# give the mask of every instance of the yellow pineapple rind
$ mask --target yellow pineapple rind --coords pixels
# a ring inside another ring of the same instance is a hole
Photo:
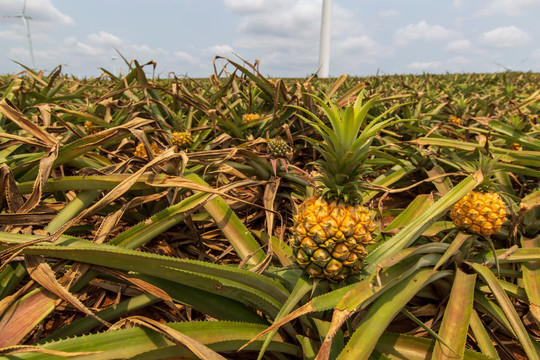
[[[134,156],[142,157],[143,158],[147,158],[147,154],[146,149],[143,143],[139,143],[136,147],[135,151],[134,152]],[[162,151],[156,143],[155,142],[151,144],[151,146],[152,154],[156,155],[162,153]]]
[[[499,232],[501,227],[506,220],[506,210],[504,202],[499,194],[494,192],[480,192],[472,191],[454,205],[450,212],[450,216],[454,224],[458,227],[480,235],[487,236]]]
[[[136,147],[134,152],[134,156],[141,157],[141,158],[145,158],[147,157],[147,153],[143,143],[139,143]]]
[[[171,142],[175,145],[179,147],[185,147],[191,145],[193,142],[193,138],[190,132],[188,131],[182,131],[180,132],[176,132],[172,133],[171,138]]]
[[[84,127],[86,131],[89,135],[97,133],[101,130],[101,128],[90,121],[88,120],[84,122]]]
[[[452,124],[457,125],[461,125],[462,120],[460,120],[462,119],[453,115],[450,115],[449,119],[447,120]]]
[[[242,117],[242,122],[243,124],[250,123],[252,122],[260,119],[260,115],[255,113],[247,113],[249,114],[244,114]]]
[[[311,197],[300,205],[298,213],[294,218],[293,238],[292,245],[296,263],[306,271],[310,277],[323,278],[336,282],[344,280],[348,276],[361,271],[364,259],[368,253],[365,247],[374,242],[372,235],[375,225],[367,208],[359,205],[353,206],[338,202],[330,203],[320,197]]]

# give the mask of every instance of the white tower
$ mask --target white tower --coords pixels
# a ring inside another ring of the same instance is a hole
[[[331,27],[332,0],[323,0],[322,12],[321,25],[320,48],[319,57],[319,67],[318,76],[321,78],[327,78],[329,75],[330,47]]]

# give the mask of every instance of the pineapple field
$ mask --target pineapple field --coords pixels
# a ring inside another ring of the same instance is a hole
[[[127,74],[117,75],[104,69],[101,78],[80,79],[63,74],[61,66],[46,74],[27,68],[19,74],[0,75],[0,359],[447,359],[540,359],[540,73],[456,74],[284,79],[265,77],[257,64],[216,57],[214,74],[203,80],[169,74],[166,79],[151,77],[155,63],[126,62]]]

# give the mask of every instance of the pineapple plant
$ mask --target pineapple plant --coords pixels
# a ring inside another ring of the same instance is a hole
[[[171,138],[172,143],[180,148],[185,148],[192,144],[193,142],[193,138],[190,132],[188,131],[180,131],[172,133]]]
[[[275,138],[267,141],[267,153],[271,155],[274,158],[283,158],[289,153],[293,150],[292,149],[287,143],[284,139]]]
[[[314,121],[301,117],[321,135],[323,141],[303,137],[321,154],[316,163],[319,170],[314,180],[320,184],[313,196],[309,197],[300,205],[294,218],[291,243],[296,263],[312,278],[324,278],[334,282],[342,281],[351,275],[361,271],[364,260],[368,253],[367,246],[374,243],[373,232],[376,226],[368,208],[362,206],[362,176],[366,169],[363,162],[369,154],[374,135],[382,128],[396,122],[389,120],[380,121],[391,109],[378,116],[362,129],[367,113],[376,101],[375,97],[363,103],[363,89],[358,95],[354,104],[342,109],[331,103],[328,107],[322,99],[312,95],[330,122],[330,128],[314,114],[302,108]]]

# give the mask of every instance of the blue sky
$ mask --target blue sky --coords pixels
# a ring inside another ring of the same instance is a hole
[[[30,23],[36,67],[48,71],[62,63],[64,73],[80,76],[99,76],[101,66],[111,71],[125,71],[126,67],[117,56],[116,49],[128,60],[135,59],[142,63],[152,60],[157,63],[156,72],[163,78],[173,71],[177,76],[206,77],[213,72],[213,60],[216,54],[238,60],[234,53],[251,62],[259,58],[261,74],[276,77],[304,77],[317,71],[322,0],[168,0],[150,1],[128,0],[28,0],[26,14],[32,17]],[[443,73],[504,71],[505,67],[522,71],[540,72],[540,0],[448,0],[444,1],[412,0],[383,0],[375,1],[353,0],[333,0],[330,76],[351,75]],[[22,70],[13,60],[31,65],[25,31],[21,18],[0,17],[0,73],[14,73]],[[0,0],[0,16],[21,14],[23,0]]]

